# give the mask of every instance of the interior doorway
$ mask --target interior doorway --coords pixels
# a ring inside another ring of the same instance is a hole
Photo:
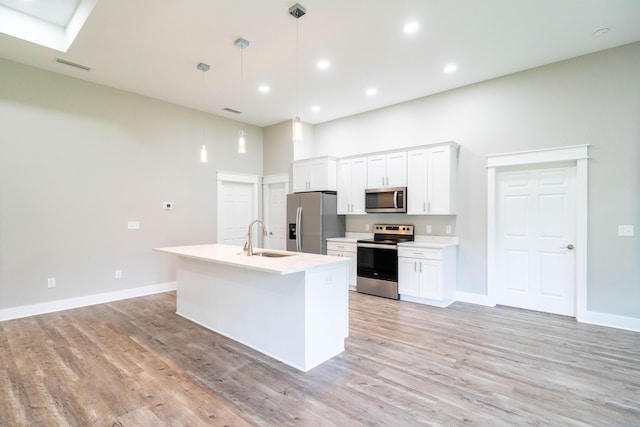
[[[574,316],[580,320],[586,314],[587,195],[587,173],[588,145],[488,156],[488,297],[494,303]]]
[[[263,177],[263,201],[264,219],[268,232],[265,241],[265,247],[269,249],[286,250],[286,196],[289,190],[289,179],[288,174],[274,175]]]
[[[254,219],[258,218],[259,194],[259,177],[255,176],[218,172],[217,181],[218,201],[217,205],[218,221],[218,243],[231,245],[242,246],[247,240],[248,224]]]
[[[497,283],[496,303],[511,306],[575,317],[575,225],[576,221],[575,200],[575,165],[563,166],[549,165],[545,166],[504,168],[497,173],[496,239]]]

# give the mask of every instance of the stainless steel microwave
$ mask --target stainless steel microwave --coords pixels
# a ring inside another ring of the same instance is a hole
[[[396,187],[394,188],[366,189],[365,192],[365,212],[370,213],[406,213],[406,197],[407,191],[406,187]]]

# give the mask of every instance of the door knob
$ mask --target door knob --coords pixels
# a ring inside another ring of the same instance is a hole
[[[563,247],[560,248],[572,250],[576,247],[572,244],[568,244],[567,246]]]

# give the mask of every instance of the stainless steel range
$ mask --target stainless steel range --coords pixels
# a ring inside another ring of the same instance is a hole
[[[414,225],[391,225],[379,224],[374,226],[374,238],[369,240],[357,240],[357,292],[394,299],[398,299],[398,268],[397,245],[401,242],[414,240]]]

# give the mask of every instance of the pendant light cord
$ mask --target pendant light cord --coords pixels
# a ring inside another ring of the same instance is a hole
[[[299,19],[296,19],[296,116],[300,117],[299,116]]]
[[[244,110],[243,105],[243,83],[244,79],[243,66],[243,54],[244,48],[241,48],[241,81],[240,94],[241,102],[240,107],[240,111],[242,111]]]

